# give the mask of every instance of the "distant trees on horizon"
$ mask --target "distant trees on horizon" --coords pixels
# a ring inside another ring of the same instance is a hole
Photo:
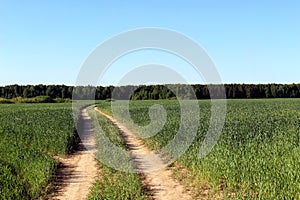
[[[78,87],[62,85],[41,85],[12,85],[0,87],[0,98],[12,99],[17,97],[30,98],[41,96],[48,96],[51,98],[90,99],[103,100],[112,98],[117,99],[147,100],[170,99],[178,97],[187,99],[192,98],[192,94],[194,93],[198,99],[210,99],[210,93],[209,88],[222,99],[220,91],[220,85],[202,85],[198,84],[194,85],[172,84],[164,85],[153,85],[131,86],[108,86],[104,87],[100,86],[95,87],[91,86],[78,86]],[[225,84],[224,86],[226,93],[226,98],[232,99],[255,98],[300,98],[300,84]],[[75,95],[73,97],[73,90]]]

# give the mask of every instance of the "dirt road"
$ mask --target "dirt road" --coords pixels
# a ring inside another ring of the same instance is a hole
[[[152,153],[148,148],[143,145],[142,141],[133,134],[126,126],[119,122],[111,116],[104,113],[100,110],[96,108],[97,111],[106,117],[116,125],[119,129],[132,155],[137,166],[137,170],[143,173],[145,177],[144,184],[148,186],[153,194],[154,199],[163,200],[175,200],[173,199],[181,200],[179,199],[187,200],[192,199],[192,195],[185,191],[184,187],[177,181],[172,177],[172,172],[166,168],[159,169],[163,166],[163,162],[161,158]]]

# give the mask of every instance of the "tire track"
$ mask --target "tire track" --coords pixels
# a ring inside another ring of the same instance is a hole
[[[80,200],[87,199],[91,187],[97,176],[98,172],[96,165],[96,161],[92,152],[96,151],[96,147],[95,140],[93,136],[93,132],[91,119],[88,115],[86,109],[83,109],[81,113],[83,120],[83,135],[81,135],[81,143],[79,146],[79,150],[66,158],[58,158],[60,165],[56,179],[58,180],[57,186],[53,194],[48,199],[71,200]],[[89,151],[85,147],[89,146]]]

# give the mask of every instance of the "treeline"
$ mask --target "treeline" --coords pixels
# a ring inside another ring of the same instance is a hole
[[[159,99],[170,99],[178,97],[187,99],[192,98],[194,93],[197,99],[210,99],[210,90],[214,93],[216,98],[223,98],[222,93],[222,87],[219,85],[193,85],[171,84],[170,85],[126,86],[120,86],[116,87],[112,86],[102,87],[82,86],[78,87],[62,85],[12,85],[0,87],[0,98],[11,99],[19,97],[26,98],[32,98],[40,96],[47,96],[52,99],[56,99],[60,98],[65,99],[95,99],[99,100],[112,99],[127,99],[129,98],[134,100]],[[224,86],[226,94],[226,98],[300,98],[300,84],[225,84]]]

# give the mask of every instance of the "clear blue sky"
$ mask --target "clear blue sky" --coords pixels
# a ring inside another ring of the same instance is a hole
[[[32,0],[21,1],[9,0],[0,0],[0,70],[1,76],[0,85],[16,84],[61,84],[74,85],[81,65],[94,48],[107,39],[121,32],[142,27],[159,27],[175,30],[188,36],[200,44],[214,61],[224,83],[300,83],[300,4],[298,0],[273,1],[269,0],[264,1],[258,0],[247,1],[219,0],[189,0],[185,1],[167,0],[135,0],[103,1]],[[112,74],[125,71],[129,61],[112,69]],[[193,77],[193,73],[186,72],[187,79],[194,83],[203,81]],[[111,75],[102,84],[115,84],[115,81]],[[175,58],[171,63],[176,65]],[[170,59],[166,56],[166,60]]]

